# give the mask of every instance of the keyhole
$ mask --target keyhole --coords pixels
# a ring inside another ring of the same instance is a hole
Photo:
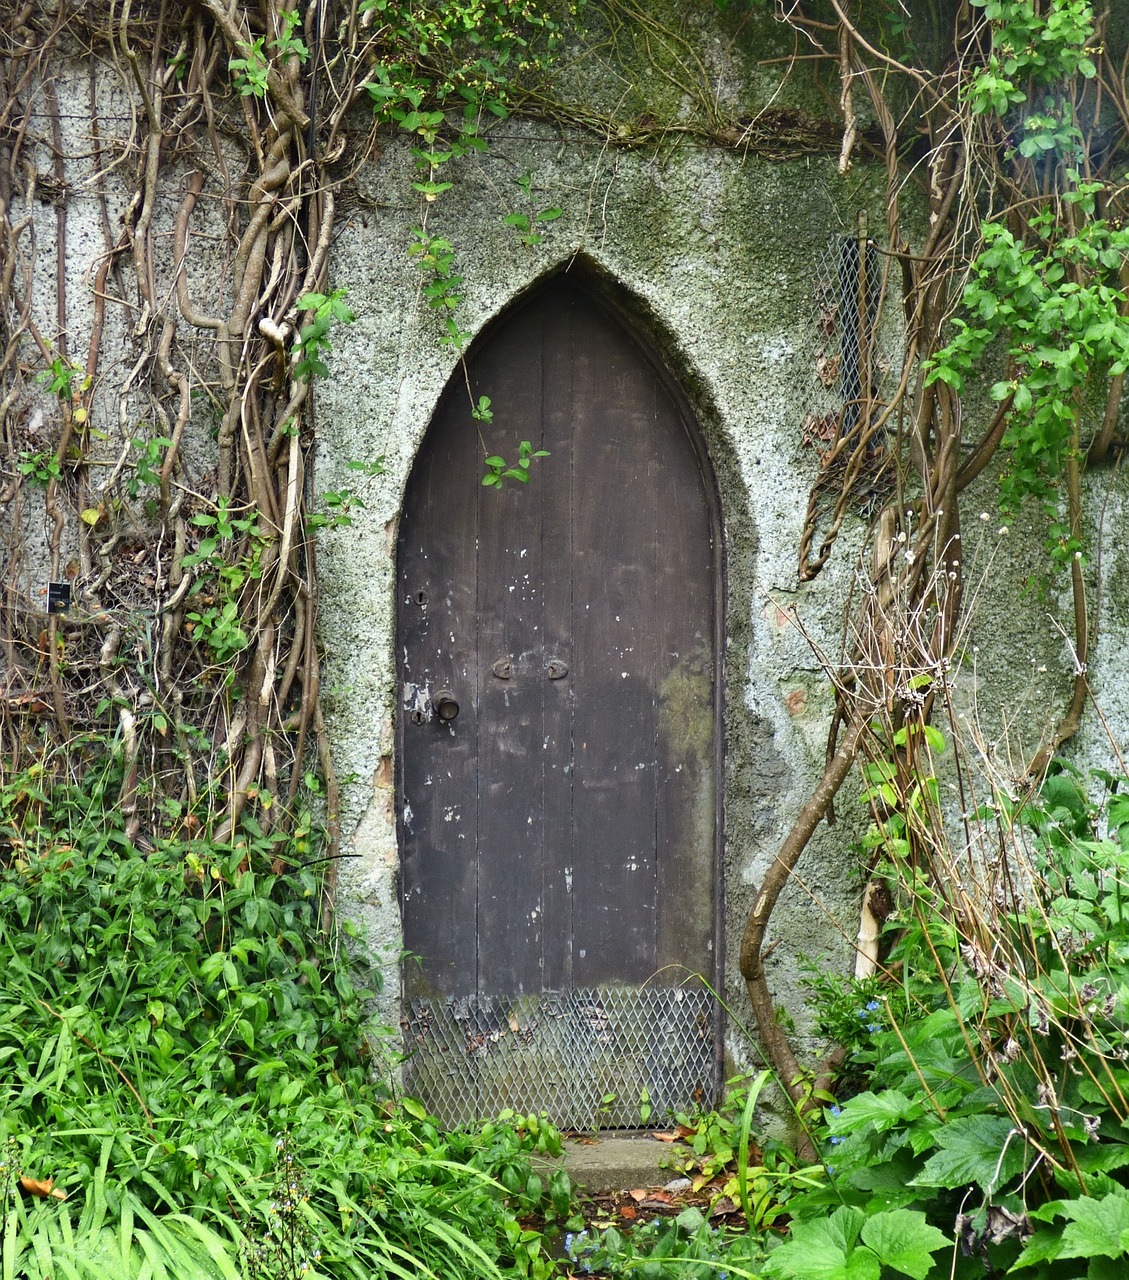
[[[425,712],[417,707],[411,711],[411,719],[413,723],[418,725],[424,723],[426,718]]]
[[[417,603],[422,606],[427,604],[428,598],[426,591],[420,590],[415,597]]]

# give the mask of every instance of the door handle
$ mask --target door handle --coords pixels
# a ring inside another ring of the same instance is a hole
[[[452,692],[447,689],[441,689],[434,694],[431,701],[433,711],[440,722],[451,722],[459,715],[460,707]]]

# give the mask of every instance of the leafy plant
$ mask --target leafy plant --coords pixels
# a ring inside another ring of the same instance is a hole
[[[639,1276],[646,1280],[715,1280],[719,1274],[755,1280],[764,1251],[757,1237],[747,1233],[731,1232],[711,1224],[699,1208],[688,1207],[671,1219],[656,1218],[627,1232],[613,1226],[598,1230],[586,1230],[566,1235],[565,1254],[580,1275]]]
[[[562,217],[563,210],[559,207],[536,209],[533,203],[531,172],[527,171],[515,181],[525,195],[529,206],[529,212],[514,211],[503,218],[504,224],[513,227],[521,244],[527,248],[535,247],[543,242],[545,233],[537,228]]]
[[[70,746],[71,777],[58,756],[0,783],[0,946],[8,997],[0,1007],[0,1144],[10,1173],[51,1179],[67,1201],[5,1202],[3,1279],[162,1274],[232,1280],[243,1265],[288,1280],[309,1263],[312,1274],[365,1280],[375,1274],[545,1280],[553,1269],[541,1237],[522,1218],[568,1214],[570,1190],[563,1172],[546,1181],[533,1167],[534,1152],[560,1152],[560,1135],[539,1117],[512,1117],[473,1131],[447,1133],[410,1098],[396,1105],[382,1081],[392,1053],[388,1033],[372,1033],[359,979],[371,987],[380,977],[320,934],[319,846],[245,819],[231,843],[216,844],[207,837],[207,814],[170,804],[145,856],[132,844],[113,802],[120,792],[122,760],[95,738]]]
[[[159,470],[163,460],[164,451],[172,446],[172,441],[169,437],[155,436],[141,439],[133,439],[132,445],[136,452],[133,476],[128,480],[127,490],[130,497],[137,497],[144,486],[156,486],[159,482]]]
[[[1119,778],[1099,774],[1105,795],[1092,803],[1078,775],[1062,766],[1047,779],[1038,797],[1022,806],[1002,795],[969,819],[975,850],[995,850],[995,860],[953,873],[942,828],[933,822],[931,847],[910,836],[912,858],[897,840],[886,849],[900,906],[888,923],[887,996],[878,985],[868,1041],[854,1055],[869,1065],[867,1089],[827,1112],[829,1186],[792,1197],[793,1236],[766,1264],[767,1275],[808,1275],[812,1251],[833,1249],[845,1274],[880,1275],[879,1266],[921,1277],[936,1275],[928,1258],[944,1241],[925,1226],[959,1240],[964,1256],[936,1266],[959,1276],[1029,1270],[1034,1277],[1112,1276],[1129,1251],[1120,1223],[1129,1220],[1129,1078],[1126,1043],[1129,942],[1129,806]],[[908,1241],[900,1262],[874,1234],[879,1221]],[[874,1259],[855,1262],[866,1249]]]
[[[17,468],[20,474],[45,487],[61,476],[62,470],[57,456],[53,453],[25,450],[21,452]]]
[[[481,481],[483,486],[501,488],[504,479],[514,479],[524,483],[528,483],[531,459],[549,456],[549,452],[544,450],[533,450],[530,441],[521,441],[519,447],[519,456],[516,466],[510,467],[502,457],[497,455],[488,456],[485,460],[486,472]]]
[[[266,95],[269,76],[269,63],[264,47],[266,37],[258,37],[247,43],[243,56],[229,57],[228,67],[236,87],[241,95],[262,98]]]
[[[314,376],[325,377],[330,372],[324,360],[330,349],[329,333],[334,323],[351,324],[355,319],[355,314],[344,301],[347,289],[337,288],[327,295],[313,292],[307,293],[298,299],[297,306],[300,312],[313,312],[313,320],[301,327],[293,349],[296,360],[294,367],[294,377],[308,381]]]
[[[64,401],[70,401],[81,391],[87,390],[90,385],[90,379],[84,375],[83,369],[60,355],[55,355],[51,360],[48,368],[36,375],[36,380],[47,388],[49,392]]]

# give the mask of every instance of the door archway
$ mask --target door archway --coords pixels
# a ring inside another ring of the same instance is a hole
[[[408,1087],[448,1123],[474,1120],[508,1106],[540,1110],[567,1127],[638,1125],[641,1099],[654,1115],[711,1100],[718,1082],[720,1022],[703,978],[716,989],[721,961],[720,858],[722,542],[713,477],[688,407],[652,352],[595,293],[559,275],[506,313],[477,343],[440,402],[410,478],[400,527],[397,582],[398,798]],[[488,453],[516,462],[521,440],[549,453],[531,464],[529,484],[481,485],[484,440]],[[469,410],[482,394],[490,397],[495,421],[477,431]]]

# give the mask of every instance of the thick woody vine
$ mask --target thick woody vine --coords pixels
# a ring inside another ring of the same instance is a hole
[[[357,167],[374,154],[379,126],[404,129],[417,139],[418,192],[424,212],[415,247],[425,301],[447,315],[457,301],[449,251],[426,232],[426,208],[444,188],[443,164],[481,143],[478,126],[483,114],[504,114],[516,79],[538,74],[558,35],[540,4],[490,0],[422,7],[377,0],[288,8],[282,0],[70,4],[4,4],[0,88],[0,407],[8,536],[3,624],[5,684],[0,771],[36,764],[54,778],[81,779],[85,753],[110,739],[121,761],[117,797],[130,840],[203,831],[218,844],[237,842],[242,830],[288,833],[304,849],[316,791],[327,827],[325,911],[328,920],[338,848],[338,791],[318,689],[316,531],[347,519],[356,491],[313,496],[317,379],[325,375],[333,328],[354,318],[343,295],[328,288],[327,269],[339,194]],[[55,76],[63,64],[89,78],[88,162],[98,194],[104,243],[93,285],[94,315],[84,350],[73,336],[67,270],[68,163]],[[133,121],[127,139],[100,136],[104,94],[125,90]],[[55,312],[48,323],[33,305],[35,259],[53,251]],[[52,581],[73,583],[73,606],[66,616],[45,612],[32,578],[45,570]],[[122,334],[134,361],[121,383],[109,385],[104,335],[111,324]],[[214,467],[191,475],[184,455],[210,422]],[[23,542],[41,515],[48,531],[46,565],[29,565]],[[525,478],[529,456],[489,460],[486,479]],[[44,247],[42,201],[53,207],[53,246]],[[192,269],[218,235],[210,273]],[[361,480],[380,471],[380,459],[357,459]],[[445,340],[460,351],[465,337],[450,320]],[[128,199],[120,221],[110,214],[125,182]],[[173,200],[172,230],[159,219]]]
[[[1075,682],[1064,714],[1015,784],[1019,790],[1038,781],[1055,751],[1076,731],[1088,697],[1086,666],[1096,627],[1087,605],[1081,483],[1083,469],[1114,454],[1129,341],[1123,182],[1128,111],[1125,56],[1116,61],[1106,46],[1104,20],[1085,0],[974,0],[956,9],[938,57],[921,60],[903,11],[831,0],[830,10],[791,3],[782,15],[837,78],[844,129],[839,168],[845,173],[864,145],[886,163],[887,226],[855,260],[881,273],[872,305],[865,280],[855,320],[872,328],[892,293],[900,295],[906,345],[894,391],[881,400],[868,378],[872,334],[860,343],[863,371],[822,457],[801,545],[800,580],[813,578],[827,561],[845,516],[876,491],[890,494],[874,520],[841,661],[832,664],[836,703],[823,775],[803,806],[757,892],[741,941],[740,965],[767,1053],[801,1113],[823,1096],[842,1058],[834,1052],[816,1080],[801,1068],[772,1000],[765,968],[765,938],[773,911],[804,850],[860,756],[868,760],[869,795],[879,824],[899,823],[920,866],[929,867],[920,784],[938,737],[928,720],[948,705],[958,654],[963,595],[962,494],[993,463],[1000,476],[999,504],[1005,522],[1026,503],[1044,506],[1049,560],[1070,576]],[[1004,365],[991,393],[998,407],[985,423],[972,421],[963,400],[968,377],[987,357]],[[881,882],[867,884],[859,972],[873,972],[875,927],[890,908]],[[904,190],[912,184],[927,209],[925,236],[914,240],[903,225]],[[860,116],[879,123],[883,143],[875,148],[861,135]],[[935,796],[925,807],[940,822]]]

